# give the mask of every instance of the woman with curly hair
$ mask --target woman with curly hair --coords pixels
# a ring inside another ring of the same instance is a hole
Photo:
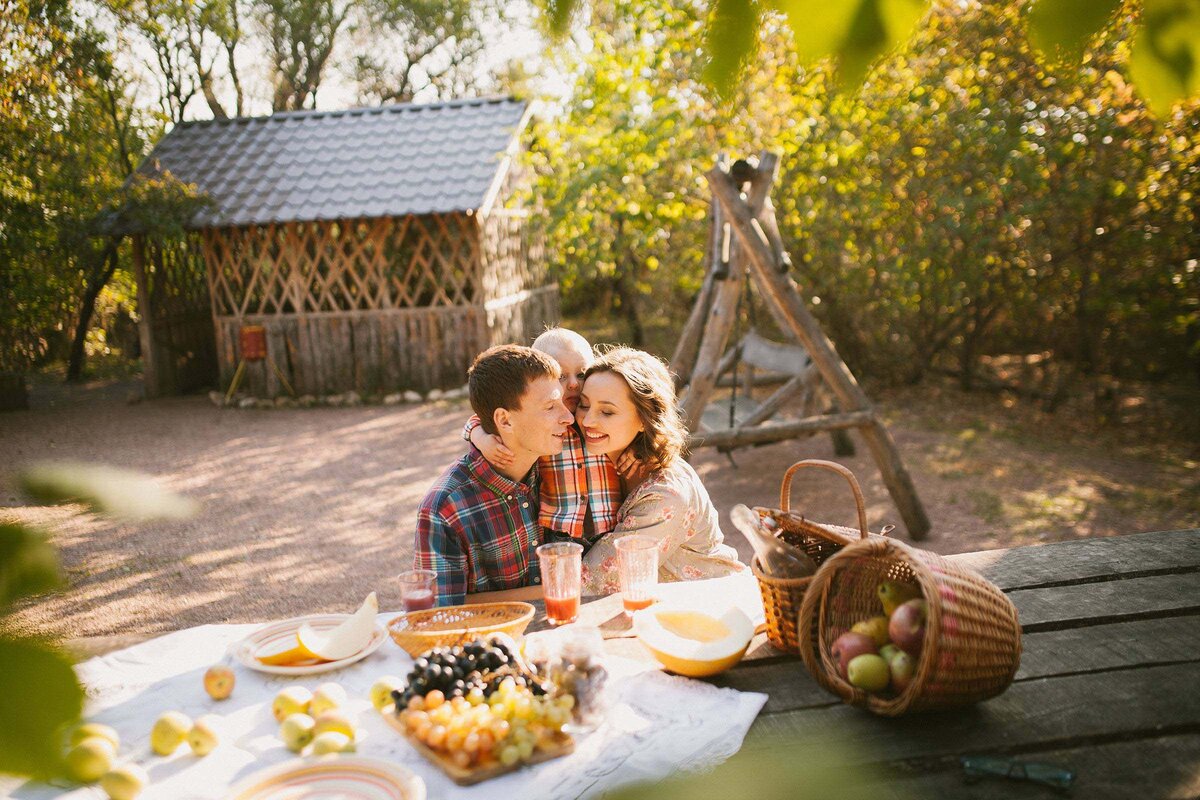
[[[584,594],[607,594],[619,591],[615,539],[634,532],[659,539],[660,581],[673,581],[717,577],[746,569],[731,546],[724,544],[716,509],[695,471],[683,458],[688,433],[677,410],[673,381],[664,363],[646,352],[619,346],[602,355],[587,371],[576,415],[588,452],[618,458],[628,447],[637,458],[641,467],[633,477],[623,478],[625,499],[618,513],[615,530],[597,541],[584,558]]]

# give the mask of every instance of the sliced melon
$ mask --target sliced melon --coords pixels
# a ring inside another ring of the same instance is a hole
[[[353,656],[368,645],[375,630],[375,619],[378,613],[378,605],[375,593],[371,592],[356,612],[333,629],[322,631],[315,630],[309,623],[302,624],[297,633],[297,643],[295,647],[266,655],[256,654],[257,659],[264,664],[275,666],[297,665],[303,663],[335,661]]]
[[[754,627],[749,619],[740,609],[733,607],[718,617],[698,610],[661,604],[636,612],[633,622],[635,633],[656,659],[672,672],[692,677],[703,677],[717,674],[737,664],[744,654],[753,636]]]

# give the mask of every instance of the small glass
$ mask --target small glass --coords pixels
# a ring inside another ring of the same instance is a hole
[[[558,655],[551,668],[551,678],[558,690],[570,693],[575,699],[571,720],[564,726],[564,730],[574,735],[590,733],[602,722],[607,705],[607,695],[606,688],[608,673],[603,660],[603,640],[599,629],[593,626],[578,625],[562,630],[563,636]]]
[[[555,542],[541,545],[536,550],[539,560],[547,620],[553,625],[563,625],[574,621],[578,615],[581,596],[581,562],[583,546],[574,542]]]
[[[618,573],[623,603],[626,614],[631,616],[636,611],[647,607],[653,603],[658,581],[658,549],[656,540],[648,536],[633,534],[618,538],[614,543],[618,556]]]
[[[436,572],[432,570],[414,569],[403,572],[397,577],[400,583],[401,600],[404,611],[408,612],[433,608],[435,604],[436,592]]]

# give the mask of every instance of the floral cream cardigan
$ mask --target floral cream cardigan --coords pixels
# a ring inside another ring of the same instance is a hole
[[[718,577],[745,570],[746,566],[739,562],[736,551],[724,543],[717,512],[704,486],[691,466],[682,459],[676,459],[670,467],[651,474],[626,499],[619,510],[615,529],[596,542],[583,559],[583,592],[584,596],[616,593],[620,589],[614,540],[634,532],[659,540],[659,580],[665,582]]]

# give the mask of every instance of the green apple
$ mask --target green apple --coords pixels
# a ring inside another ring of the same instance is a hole
[[[314,736],[327,732],[339,732],[354,740],[356,733],[353,724],[344,714],[338,711],[326,711],[315,718]]]
[[[882,646],[879,650],[879,655],[890,663],[895,654],[902,652],[896,645],[889,643]]]
[[[321,685],[314,691],[310,701],[308,713],[315,718],[324,712],[339,708],[346,702],[347,696],[346,691],[337,683],[329,682]]]
[[[355,745],[353,739],[338,731],[326,731],[314,737],[312,751],[313,755],[322,755],[332,753],[355,752]]]
[[[132,800],[138,796],[149,781],[149,777],[143,768],[135,764],[126,764],[114,768],[103,775],[100,780],[100,786],[108,795],[111,800]]]
[[[151,746],[155,753],[162,755],[171,755],[183,742],[192,725],[191,719],[182,713],[175,711],[169,711],[160,716],[155,722],[150,735]]]
[[[98,723],[88,722],[76,726],[70,731],[68,746],[72,747],[89,738],[100,738],[108,741],[115,750],[119,749],[120,741],[118,733],[110,726]]]
[[[187,742],[193,753],[198,756],[205,756],[219,744],[219,738],[213,724],[217,719],[214,715],[205,715],[196,720],[187,735]]]
[[[111,769],[116,757],[116,752],[110,741],[97,736],[85,739],[72,747],[65,756],[68,773],[72,779],[81,783],[93,783]]]
[[[863,654],[851,659],[847,666],[847,679],[852,685],[870,692],[880,692],[888,686],[891,676],[888,664],[883,658],[876,654]]]
[[[405,684],[403,680],[395,676],[390,675],[379,678],[370,688],[370,697],[372,704],[377,710],[382,711],[389,705],[393,704],[392,691],[403,689]]]
[[[304,749],[314,738],[315,722],[312,717],[304,713],[295,713],[283,720],[280,729],[280,735],[286,747],[290,750],[297,753]]]
[[[286,718],[295,714],[307,714],[312,697],[312,693],[306,688],[301,686],[291,686],[280,691],[276,696],[272,705],[272,711],[276,721],[282,723]]]

